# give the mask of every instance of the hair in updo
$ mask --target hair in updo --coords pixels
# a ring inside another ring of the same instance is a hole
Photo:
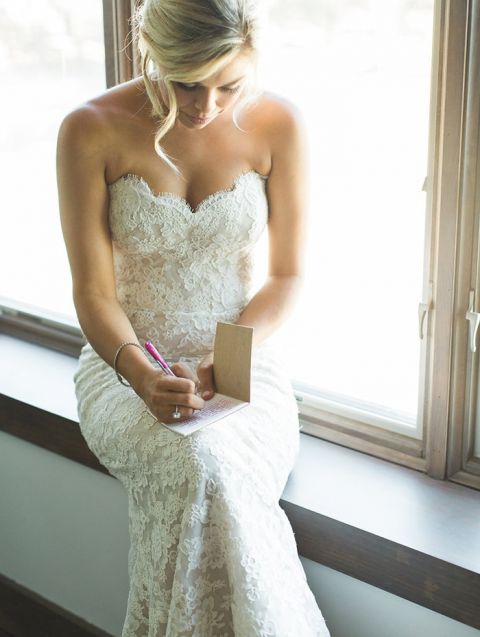
[[[247,52],[253,55],[253,73],[247,84],[244,96],[234,105],[233,120],[238,129],[237,116],[241,108],[255,99],[259,94],[257,82],[257,59],[259,32],[259,21],[258,4],[253,0],[145,0],[135,11],[132,17],[133,32],[141,57],[141,67],[146,90],[151,102],[151,116],[160,118],[161,124],[155,134],[154,145],[156,152],[177,174],[181,173],[160,146],[160,141],[173,126],[177,116],[177,104],[172,82],[192,83],[201,81],[215,73],[241,53]],[[160,79],[163,83],[168,102],[165,106],[155,82]]]

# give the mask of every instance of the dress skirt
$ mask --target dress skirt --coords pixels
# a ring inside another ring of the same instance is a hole
[[[291,526],[279,503],[285,484],[298,456],[299,446],[298,412],[291,385],[275,349],[270,345],[262,345],[253,351],[251,401],[247,407],[188,436],[179,435],[157,422],[134,390],[119,383],[112,368],[88,344],[83,347],[74,379],[82,436],[101,464],[124,485],[128,495],[130,548],[128,558],[130,586],[122,637],[323,637],[331,635],[306,580]],[[194,371],[199,358],[179,357]]]

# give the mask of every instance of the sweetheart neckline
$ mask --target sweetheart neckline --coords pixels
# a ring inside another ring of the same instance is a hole
[[[215,191],[209,194],[200,201],[194,208],[186,198],[176,193],[166,191],[156,192],[152,189],[147,181],[141,176],[135,173],[126,173],[110,184],[109,188],[113,187],[119,183],[132,179],[144,185],[150,196],[154,199],[172,199],[182,202],[194,215],[206,203],[222,194],[235,192],[240,182],[247,176],[254,174],[263,180],[267,180],[269,175],[264,175],[253,169],[249,169],[236,177],[233,181],[232,185],[228,188]]]

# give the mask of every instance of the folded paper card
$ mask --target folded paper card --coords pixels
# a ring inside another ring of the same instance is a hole
[[[162,424],[169,429],[185,436],[225,417],[249,404],[250,400],[250,383],[253,328],[233,324],[217,322],[214,346],[214,378],[217,392],[212,399],[205,401],[203,409],[195,411],[191,417],[185,418],[178,424]]]

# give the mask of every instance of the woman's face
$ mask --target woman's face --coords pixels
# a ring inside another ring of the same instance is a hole
[[[239,98],[251,71],[252,59],[251,54],[241,53],[218,72],[199,83],[187,84],[173,81],[173,86],[176,96],[178,107],[178,115],[177,120],[186,127],[192,129],[200,129],[205,127],[225,111],[231,108]]]

